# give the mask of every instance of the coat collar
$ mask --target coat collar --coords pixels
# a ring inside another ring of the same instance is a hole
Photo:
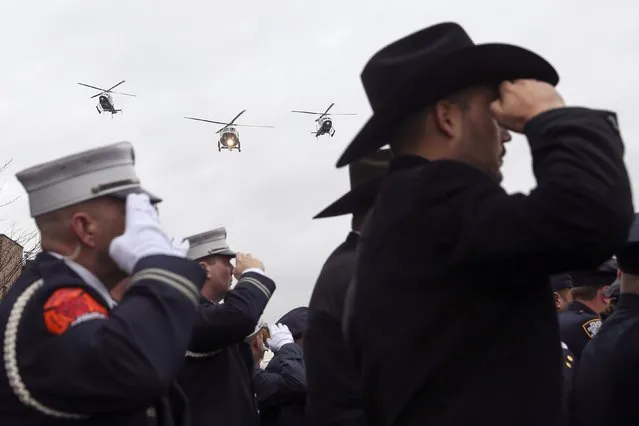
[[[55,252],[49,251],[45,253],[60,260],[61,260],[71,269],[88,285],[98,292],[109,306],[111,310],[118,304],[113,298],[102,282],[91,272],[83,266]]]

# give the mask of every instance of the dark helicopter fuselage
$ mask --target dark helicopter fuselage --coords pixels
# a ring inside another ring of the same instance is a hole
[[[332,119],[328,117],[323,117],[319,119],[319,121],[316,133],[316,137],[318,137],[325,134],[329,134],[331,137],[334,135],[335,131],[332,124]]]
[[[99,95],[99,102],[101,107],[103,111],[114,112],[115,112],[115,109],[113,105],[112,101],[109,96],[105,95],[101,95],[100,97]]]

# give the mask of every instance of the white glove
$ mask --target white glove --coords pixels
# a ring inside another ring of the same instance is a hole
[[[175,256],[182,257],[186,257],[187,254],[190,247],[189,241],[180,237],[174,237],[170,240],[174,250]]]
[[[267,340],[267,345],[272,352],[276,353],[285,345],[290,343],[294,343],[293,337],[287,326],[282,324],[270,325],[269,328],[270,336]]]
[[[123,234],[113,239],[109,248],[109,254],[121,270],[131,275],[136,264],[140,259],[152,255],[165,255],[180,256],[181,252],[174,246],[167,235],[161,228],[157,211],[150,202],[148,195],[144,194],[128,194],[126,202],[126,215],[125,230]]]

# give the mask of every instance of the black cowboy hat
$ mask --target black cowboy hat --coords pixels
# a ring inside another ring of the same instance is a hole
[[[517,46],[505,44],[475,44],[459,24],[446,22],[418,31],[387,46],[375,54],[364,67],[361,78],[367,96],[373,111],[373,115],[351,142],[337,162],[337,167],[342,167],[388,143],[393,129],[411,114],[455,92],[478,84],[493,83],[524,78],[540,80],[555,85],[560,81],[557,72],[545,59],[530,51]]]
[[[388,149],[382,149],[375,152],[358,161],[351,164],[349,168],[350,184],[351,190],[316,215],[313,219],[339,216],[341,215],[350,214],[370,208],[374,203],[388,169],[389,162],[392,157],[392,152]]]

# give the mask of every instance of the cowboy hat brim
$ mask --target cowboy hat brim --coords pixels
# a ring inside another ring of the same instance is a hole
[[[560,79],[553,66],[542,57],[526,49],[509,44],[491,43],[470,46],[456,51],[417,71],[397,88],[393,96],[386,100],[374,113],[351,142],[337,162],[336,167],[340,168],[389,143],[392,132],[408,115],[446,96],[474,85],[520,79],[534,79],[556,85]]]
[[[377,195],[382,185],[385,176],[382,175],[374,178],[362,184],[357,186],[342,196],[319,213],[312,218],[315,219],[340,216],[353,213],[357,211],[371,207],[374,203]]]

